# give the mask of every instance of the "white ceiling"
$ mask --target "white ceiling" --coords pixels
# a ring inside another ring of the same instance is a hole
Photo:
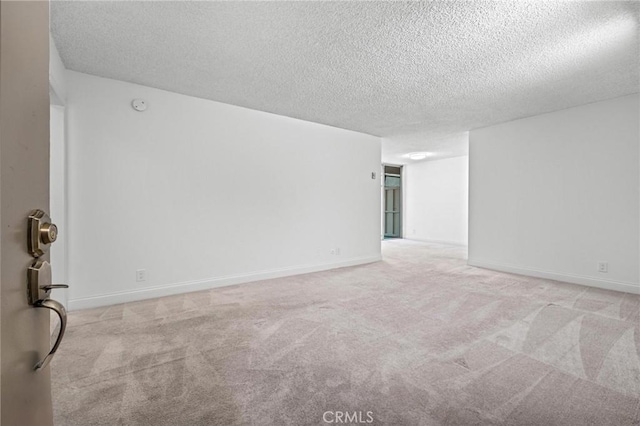
[[[638,29],[640,2],[549,1],[521,2],[234,2],[54,1],[51,5],[51,29],[56,44],[68,69],[321,123],[383,137],[383,157],[386,162],[407,163],[404,154],[413,151],[434,151],[438,158],[467,154],[467,130],[639,91],[639,56]]]

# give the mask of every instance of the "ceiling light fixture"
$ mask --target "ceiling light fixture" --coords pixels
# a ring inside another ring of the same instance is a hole
[[[425,152],[415,152],[407,154],[407,157],[413,160],[421,160],[427,158],[427,157],[432,155],[431,153]]]

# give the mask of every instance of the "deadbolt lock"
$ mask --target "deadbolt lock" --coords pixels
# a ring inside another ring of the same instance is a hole
[[[50,217],[43,211],[38,209],[33,211],[29,216],[28,221],[28,232],[29,236],[28,241],[28,250],[33,257],[38,258],[47,252],[51,244],[56,241],[58,233],[57,226],[51,222]]]
[[[50,223],[42,225],[40,232],[40,238],[42,242],[46,244],[50,244],[54,242],[57,238],[57,225]]]

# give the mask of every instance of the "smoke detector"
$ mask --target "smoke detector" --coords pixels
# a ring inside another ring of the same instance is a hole
[[[147,109],[147,105],[145,101],[140,99],[134,99],[131,104],[134,110],[141,112],[146,110]]]

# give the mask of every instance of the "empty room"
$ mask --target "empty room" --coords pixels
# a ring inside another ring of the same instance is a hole
[[[2,426],[146,425],[151,426],[267,425],[640,425],[640,4],[636,1],[36,1],[0,1],[0,345]]]

